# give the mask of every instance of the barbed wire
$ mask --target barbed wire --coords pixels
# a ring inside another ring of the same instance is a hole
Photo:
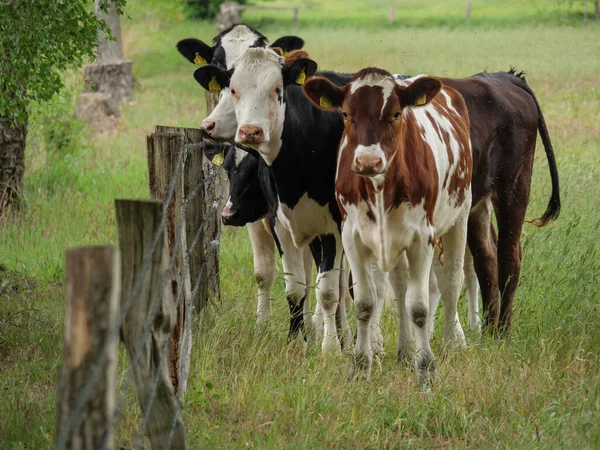
[[[66,422],[59,427],[55,448],[60,449],[64,448],[71,430],[80,425],[84,417],[82,413],[93,392],[99,378],[109,357],[115,356],[110,354],[112,339],[116,339],[130,309],[143,284],[144,277],[151,265],[152,259],[167,225],[168,214],[179,180],[184,168],[184,155],[187,150],[201,150],[202,144],[188,144],[181,146],[162,208],[162,216],[140,268],[135,277],[131,292],[121,309],[118,322],[91,369],[89,377],[79,393],[74,406],[68,416]],[[177,223],[168,266],[164,273],[158,290],[151,301],[151,311],[145,323],[140,337],[133,347],[135,350],[130,358],[128,374],[119,391],[119,396],[112,413],[100,449],[106,448],[112,435],[123,406],[126,394],[134,377],[134,373],[152,329],[153,323],[168,283],[172,280],[186,222],[187,211],[192,199],[196,198],[208,184],[219,180],[222,173],[220,169],[214,168],[209,176],[202,179],[187,196],[183,197],[179,217]],[[218,227],[217,236],[207,246],[195,284],[187,302],[189,314],[186,314],[183,333],[183,343],[178,394],[175,398],[176,406],[168,436],[168,448],[169,448],[183,408],[183,393],[189,370],[189,357],[192,337],[190,316],[194,302],[199,294],[202,278],[207,269],[210,253],[218,251],[222,227]],[[213,202],[212,207],[204,214],[192,243],[185,252],[184,261],[176,297],[174,301],[176,310],[178,310],[186,284],[184,280],[190,269],[192,254],[199,243],[211,218],[217,213],[224,197],[224,185],[220,182],[220,194]],[[143,410],[143,416],[134,446],[137,449],[141,447],[157,390],[161,372],[158,370],[153,378],[149,397]],[[157,368],[161,367],[168,350],[170,338],[161,347]]]

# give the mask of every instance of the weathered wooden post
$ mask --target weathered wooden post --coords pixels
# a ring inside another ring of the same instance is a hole
[[[120,281],[119,252],[113,247],[93,247],[68,250],[66,254],[66,280],[65,284],[66,302],[64,345],[65,365],[59,370],[57,399],[58,409],[55,449],[91,449],[104,448],[109,450],[113,449],[113,438],[110,423],[115,406],[118,350],[118,332]]]
[[[122,274],[121,306],[126,312],[122,328],[122,333],[129,359],[141,408],[147,420],[147,431],[152,449],[163,449],[169,447],[175,449],[186,449],[184,424],[179,416],[180,406],[173,390],[165,350],[177,317],[175,299],[170,288],[169,259],[169,253],[164,230],[159,233],[163,211],[163,202],[151,201],[115,200],[121,256]],[[156,379],[156,391],[152,390]]]
[[[470,22],[472,10],[472,1],[468,1],[467,3],[466,10],[466,18],[467,22]]]
[[[184,153],[184,165],[182,177],[183,191],[183,197],[186,202],[186,221],[187,249],[190,254],[190,275],[192,290],[199,284],[199,290],[194,297],[194,307],[197,312],[202,311],[210,299],[220,301],[219,264],[219,246],[211,245],[220,234],[221,228],[220,212],[226,185],[223,171],[215,166],[203,156],[200,145],[193,145],[202,143],[202,133],[200,129],[163,126],[155,126],[156,133],[177,133],[183,137],[186,149]],[[197,190],[200,183],[204,183],[201,189]]]

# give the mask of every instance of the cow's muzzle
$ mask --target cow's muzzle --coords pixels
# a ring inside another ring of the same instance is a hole
[[[373,156],[360,156],[355,158],[354,162],[351,169],[355,173],[359,175],[369,177],[379,175],[384,173],[384,165],[381,157]]]
[[[260,126],[252,125],[245,125],[240,127],[238,131],[238,142],[245,144],[251,144],[255,145],[265,143],[265,135],[263,130]]]

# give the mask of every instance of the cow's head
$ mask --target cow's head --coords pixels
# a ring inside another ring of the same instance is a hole
[[[256,149],[269,165],[274,160],[280,150],[282,133],[285,116],[285,87],[294,84],[300,85],[317,70],[316,62],[306,58],[287,60],[278,53],[270,49],[258,48],[250,48],[236,60],[233,72],[224,70],[213,65],[200,68],[195,73],[195,78],[206,90],[211,91],[228,87],[232,100],[237,126],[234,138],[236,142]]]
[[[342,141],[344,145],[343,151],[354,155],[351,166],[352,171],[362,176],[375,177],[386,173],[392,160],[396,157],[396,138],[401,132],[403,113],[411,108],[420,107],[429,103],[441,89],[442,83],[436,78],[422,77],[405,87],[398,85],[391,74],[381,69],[369,68],[361,71],[345,86],[339,87],[322,77],[315,77],[307,81],[303,88],[305,95],[318,107],[328,110],[340,109],[346,126]]]
[[[266,47],[268,43],[267,38],[255,29],[243,24],[238,24],[226,29],[214,38],[212,47],[197,39],[184,39],[177,44],[177,48],[182,55],[191,62],[201,67],[211,64],[223,69],[231,69],[235,60],[246,50],[251,47]],[[202,123],[202,128],[213,140],[220,140],[233,138],[237,125],[235,121],[235,115],[228,87],[224,85],[216,88],[213,83],[212,92],[219,92],[219,104]],[[303,48],[304,41],[296,36],[283,36],[274,41],[271,46],[279,49],[283,54]]]
[[[204,150],[206,157],[214,164],[225,169],[230,183],[228,200],[221,213],[223,225],[242,226],[254,222],[264,217],[268,212],[268,205],[259,183],[258,170],[259,160],[255,157],[249,156],[248,153],[231,146],[206,146]]]

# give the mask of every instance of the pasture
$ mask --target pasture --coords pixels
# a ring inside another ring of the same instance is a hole
[[[253,275],[251,246],[245,229],[226,228],[221,247],[222,302],[211,306],[209,317],[195,328],[192,364],[183,417],[189,448],[388,448],[409,447],[592,448],[600,446],[600,268],[600,74],[598,22],[586,28],[560,25],[551,20],[485,25],[443,26],[444,8],[434,9],[433,27],[423,19],[412,27],[373,26],[372,20],[362,29],[356,16],[336,27],[326,25],[325,15],[315,16],[315,26],[308,26],[309,12],[296,31],[279,22],[266,21],[260,30],[273,40],[284,34],[299,34],[319,68],[350,72],[371,65],[399,73],[461,77],[478,72],[508,70],[511,65],[525,71],[544,112],[557,157],[563,207],[559,220],[541,229],[526,224],[522,239],[524,257],[511,334],[506,341],[467,333],[467,348],[438,361],[439,378],[430,393],[419,391],[414,370],[396,366],[396,314],[386,309],[382,320],[387,356],[373,370],[370,383],[345,381],[351,364],[348,354],[323,364],[319,346],[310,345],[305,358],[294,347],[286,347],[288,316],[280,269],[274,294],[272,318],[264,326],[255,327],[256,286]],[[130,21],[124,20],[125,55],[134,60],[134,73],[140,84],[132,104],[124,107],[121,127],[115,135],[95,137],[73,118],[74,101],[83,83],[78,69],[66,75],[67,89],[50,103],[31,111],[23,212],[0,224],[0,448],[51,448],[55,425],[57,368],[62,364],[64,249],[74,246],[117,243],[113,198],[148,197],[145,136],[157,124],[197,127],[206,114],[203,89],[192,79],[193,67],[176,52],[175,44],[180,38],[195,37],[208,41],[215,35],[212,23],[186,21],[175,8],[166,9],[155,0],[145,9],[140,2],[131,2]],[[550,195],[550,175],[539,139],[528,218],[542,214]],[[117,425],[117,445],[132,448],[141,416],[132,390]],[[438,319],[432,348],[438,357],[442,322]],[[462,324],[466,325],[466,303],[459,302]],[[126,377],[126,358],[121,358],[120,380]]]

